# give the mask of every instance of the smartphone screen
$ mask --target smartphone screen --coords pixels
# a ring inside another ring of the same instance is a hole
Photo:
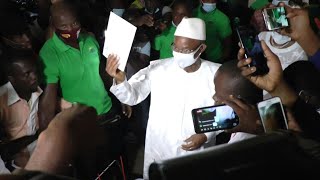
[[[286,16],[286,12],[284,7],[277,7],[273,8],[268,8],[264,9],[263,14],[266,26],[268,30],[274,30],[282,28],[287,27],[289,26],[289,22]]]
[[[230,106],[224,105],[220,105],[216,106],[212,106],[194,109],[192,110],[192,114],[194,125],[194,126],[196,133],[201,133],[215,131],[219,130],[230,129],[238,125],[239,123],[239,119],[237,115]]]
[[[258,108],[260,116],[265,132],[270,132],[279,129],[283,129],[287,130],[288,128],[287,121],[283,107],[281,101],[279,97],[275,97],[258,103]]]
[[[250,57],[252,58],[252,62],[250,63],[249,67],[255,66],[257,70],[256,71],[253,75],[263,75],[268,73],[269,69],[266,62],[267,62],[266,58],[264,56],[263,50],[261,46],[261,44],[258,38],[258,37],[252,29],[253,28],[248,28],[244,26],[240,26],[236,28],[236,29],[239,39],[241,45],[245,50],[245,58],[249,58]]]

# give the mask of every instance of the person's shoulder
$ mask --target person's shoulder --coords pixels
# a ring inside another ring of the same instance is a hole
[[[229,20],[229,17],[224,13],[220,10],[218,9],[214,10],[217,11],[213,14],[219,18],[219,20]]]
[[[99,46],[99,44],[94,35],[95,34],[93,34],[89,32],[84,32],[86,33],[81,33],[80,35],[83,40],[87,43],[92,43],[96,45],[98,48]]]
[[[208,69],[214,74],[215,74],[217,70],[218,70],[221,65],[222,64],[212,62],[207,60],[202,59],[202,66],[203,66],[207,69]]]
[[[55,45],[53,39],[51,38],[47,40],[42,47],[39,52],[39,55],[40,57],[45,56],[51,55],[55,50],[53,49],[55,49]]]
[[[171,67],[172,61],[173,63],[173,58],[167,58],[165,59],[161,59],[150,61],[150,65],[149,66],[150,70],[154,70],[154,71],[167,69],[170,65]]]

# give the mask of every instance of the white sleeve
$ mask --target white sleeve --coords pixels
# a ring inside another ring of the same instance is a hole
[[[150,85],[150,78],[149,67],[146,67],[138,72],[130,78],[128,82],[125,78],[125,81],[119,84],[116,84],[114,79],[113,84],[110,89],[110,93],[111,92],[116,96],[119,101],[125,104],[132,106],[138,104],[144,100],[149,94],[151,90]]]

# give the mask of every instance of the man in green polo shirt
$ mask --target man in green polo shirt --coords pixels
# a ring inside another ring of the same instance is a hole
[[[46,42],[40,51],[40,57],[44,65],[44,72],[45,80],[47,85],[45,89],[44,94],[40,102],[40,107],[41,111],[39,119],[44,121],[43,126],[44,129],[48,123],[54,116],[56,112],[58,84],[59,82],[62,92],[63,99],[70,103],[79,103],[94,107],[99,115],[103,116],[111,109],[112,105],[111,99],[108,95],[101,78],[99,72],[100,57],[99,46],[94,37],[86,33],[80,32],[81,27],[76,16],[76,14],[72,7],[68,4],[63,2],[58,2],[51,7],[51,17],[55,32],[52,37]]]
[[[232,43],[231,39],[232,31],[229,18],[222,12],[216,8],[216,0],[202,0],[202,2],[194,11],[192,16],[197,17],[205,21],[206,27],[207,38],[206,40],[207,50],[203,58],[218,63],[222,63],[229,58],[231,51]]]
[[[173,5],[173,10],[172,14],[173,18],[172,23],[168,28],[155,38],[152,48],[158,51],[160,51],[160,59],[163,59],[173,57],[172,50],[171,46],[174,40],[174,35],[176,28],[176,27],[181,21],[183,17],[190,17],[192,13],[192,7],[184,0],[176,0]]]

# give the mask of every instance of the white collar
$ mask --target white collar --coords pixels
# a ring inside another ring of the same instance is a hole
[[[21,99],[15,90],[10,81],[3,86],[6,87],[8,94],[8,98],[7,105],[10,106],[17,102]],[[37,97],[39,97],[42,93],[43,92],[41,88],[39,86],[37,90],[37,91],[32,93],[31,97],[35,95]]]

